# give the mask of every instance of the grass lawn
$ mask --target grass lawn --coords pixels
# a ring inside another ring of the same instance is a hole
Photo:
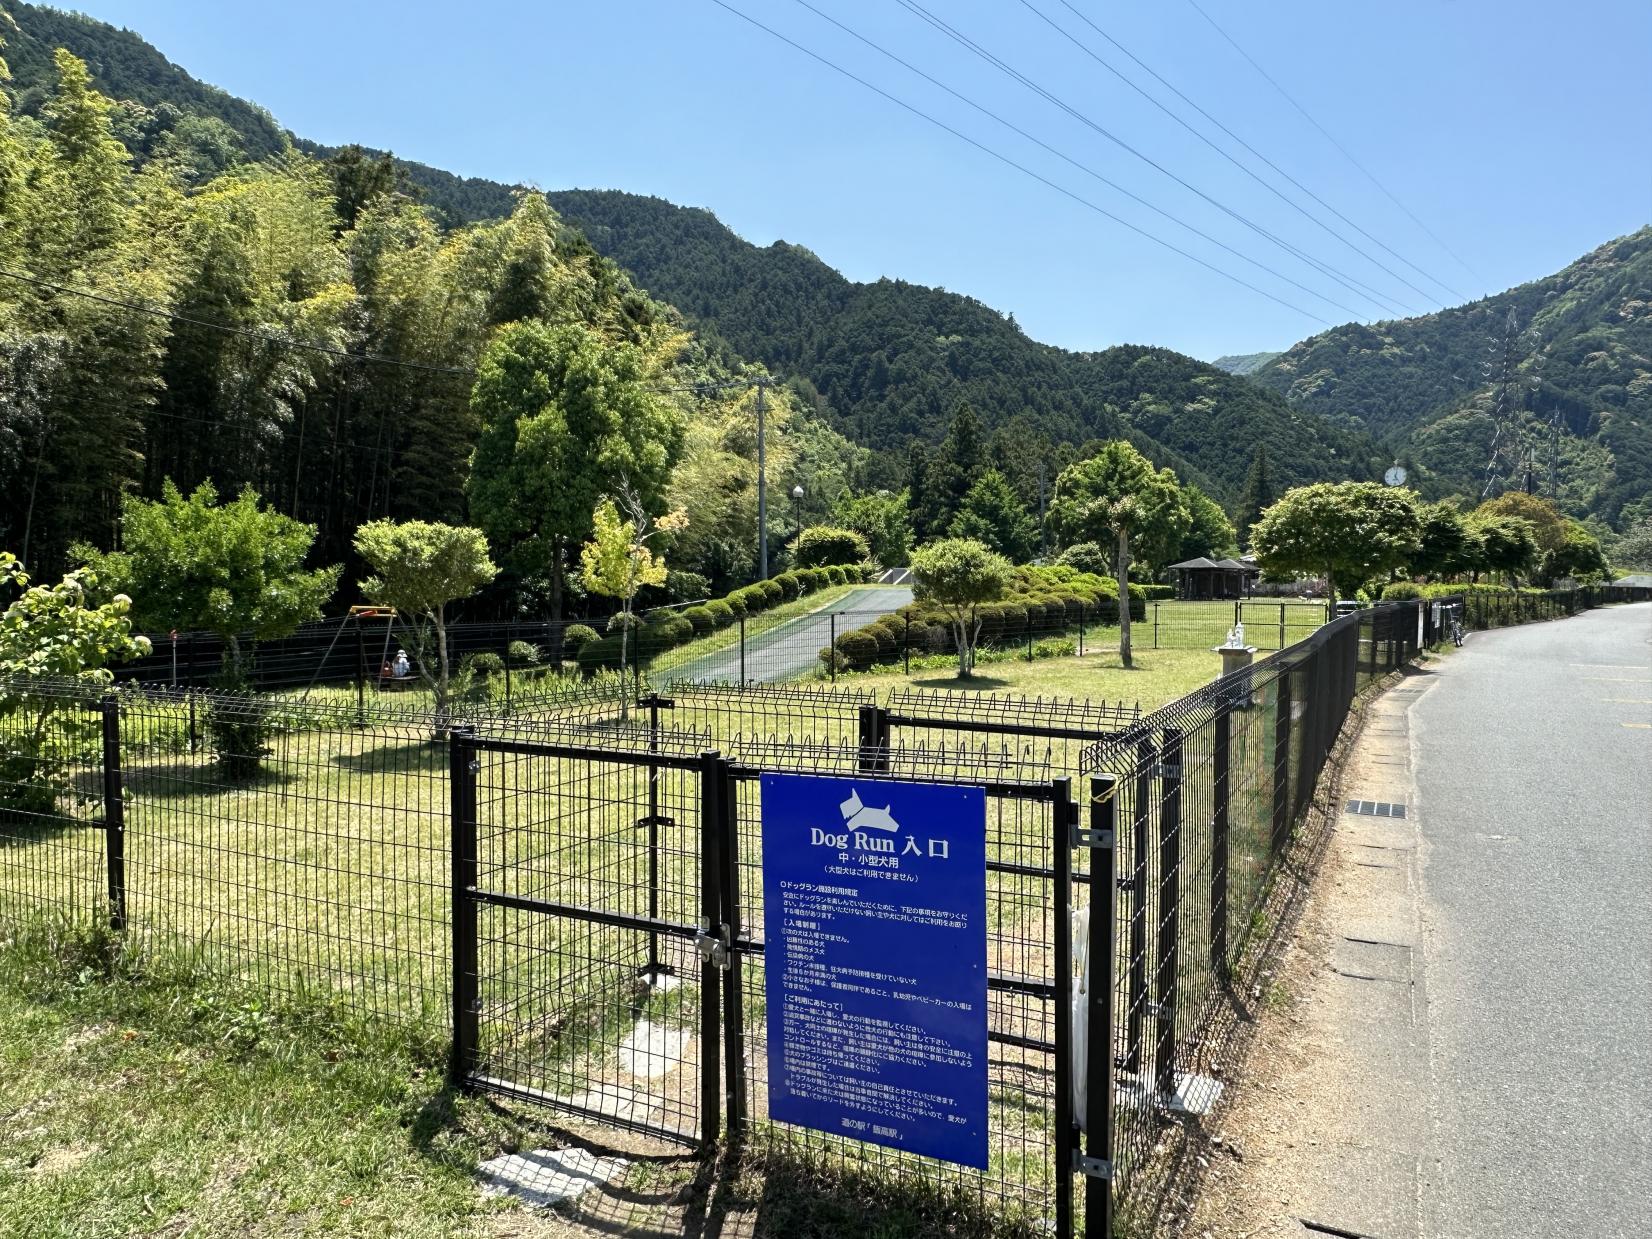
[[[978,693],[1063,697],[1130,704],[1139,702],[1145,712],[1172,701],[1215,679],[1220,671],[1220,657],[1207,650],[1135,648],[1133,669],[1123,669],[1115,644],[1110,648],[1087,642],[1085,656],[1041,657],[1029,662],[1021,652],[978,662],[973,677],[958,679],[954,665],[914,668],[910,675],[897,672],[839,674],[839,687],[871,688],[881,692],[901,688]]]

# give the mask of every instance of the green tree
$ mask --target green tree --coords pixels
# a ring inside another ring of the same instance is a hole
[[[421,675],[433,686],[438,727],[445,726],[450,700],[450,657],[447,638],[447,605],[467,598],[494,579],[498,570],[489,557],[486,539],[481,530],[421,521],[396,522],[383,519],[358,527],[353,545],[375,575],[361,582],[362,593],[374,602],[388,606],[417,625],[416,655]],[[428,662],[433,643],[437,669],[433,675]]]
[[[257,492],[247,487],[235,500],[219,505],[217,490],[205,482],[186,498],[168,481],[158,502],[129,497],[121,514],[122,551],[105,553],[83,546],[75,548],[104,588],[131,595],[135,621],[155,632],[175,628],[212,632],[225,642],[223,686],[240,688],[247,682],[247,662],[256,643],[289,635],[302,623],[319,618],[339,579],[339,566],[305,569],[304,563],[315,537],[315,528],[262,506]]]
[[[495,547],[503,547],[519,573],[541,572],[549,581],[551,621],[561,620],[567,555],[591,533],[594,512],[602,495],[616,493],[622,482],[635,489],[645,507],[656,508],[683,440],[677,411],[649,390],[642,352],[630,345],[609,343],[589,328],[522,322],[502,327],[486,350],[471,397],[482,428],[472,460],[468,489],[472,513]],[[552,662],[560,663],[559,637],[553,637]]]
[[[8,552],[0,552],[0,589],[23,591],[0,616],[0,676],[71,680],[101,686],[113,680],[107,664],[142,656],[151,650],[148,638],[131,635],[130,600],[122,594],[99,606],[88,605],[89,571],[70,573],[57,585],[32,587],[20,561]],[[9,685],[0,694],[0,812],[36,816],[55,815],[59,798],[68,790],[75,758],[96,736],[99,723],[66,695],[32,691],[25,685]]]
[[[1009,561],[978,541],[966,539],[944,539],[915,550],[911,565],[916,599],[934,604],[946,612],[953,623],[959,654],[959,678],[967,678],[973,674],[976,642],[980,631],[979,607],[1004,596],[1010,585],[1014,571]]]
[[[1325,575],[1332,598],[1353,593],[1374,578],[1405,565],[1416,553],[1421,530],[1415,500],[1409,491],[1373,483],[1319,483],[1291,490],[1270,507],[1252,530],[1253,546],[1260,565],[1270,576]]]
[[[1259,443],[1256,448],[1245,481],[1236,530],[1237,538],[1241,544],[1246,540],[1251,530],[1266,509],[1272,505],[1276,498],[1269,473],[1266,443]]]
[[[1180,495],[1189,517],[1188,526],[1175,553],[1179,561],[1203,556],[1213,559],[1227,558],[1237,550],[1235,527],[1221,507],[1200,489],[1190,484],[1180,488]]]
[[[813,567],[858,564],[864,562],[870,554],[866,539],[854,530],[831,526],[813,526],[803,530],[798,538],[795,557],[798,567]]]
[[[686,527],[687,515],[679,509],[651,521],[638,495],[621,485],[618,500],[604,497],[593,515],[593,536],[581,549],[581,572],[583,583],[592,592],[621,601],[621,609],[609,626],[621,630],[620,674],[623,679],[627,666],[628,638],[634,624],[633,603],[640,588],[663,585],[667,578],[667,565],[647,544],[656,537],[673,534]],[[626,702],[622,695],[622,718],[626,712]]]
[[[1603,549],[1598,539],[1577,521],[1566,519],[1564,526],[1563,540],[1560,545],[1543,553],[1539,565],[1539,574],[1544,583],[1551,585],[1562,578],[1570,578],[1582,581],[1593,581],[1602,579],[1608,575],[1610,568]]]
[[[1130,444],[1117,440],[1106,443],[1095,455],[1070,466],[1058,477],[1050,513],[1052,525],[1063,542],[1090,541],[1115,547],[1115,573],[1120,601],[1120,658],[1126,668],[1133,667],[1128,582],[1128,573],[1134,552],[1149,562],[1166,563],[1189,528],[1190,516],[1181,498],[1175,476],[1169,469],[1155,471],[1149,461]]]
[[[1630,526],[1614,541],[1612,549],[1612,559],[1619,567],[1634,572],[1652,572],[1652,515]]]
[[[1476,550],[1462,514],[1454,504],[1444,501],[1419,507],[1419,544],[1407,565],[1412,574],[1436,578],[1455,575],[1471,567]]]
[[[834,517],[839,524],[860,534],[866,541],[871,557],[884,567],[904,567],[911,552],[913,537],[908,508],[908,493],[884,491],[844,498],[835,508]]]
[[[1031,559],[1037,540],[1037,532],[1032,521],[1001,473],[995,469],[986,469],[966,493],[948,531],[951,537],[978,540],[1018,564]]]
[[[1504,573],[1510,586],[1518,586],[1519,577],[1530,571],[1537,563],[1541,553],[1530,521],[1520,517],[1494,515],[1477,510],[1466,522],[1478,553],[1472,567],[1476,577],[1481,571],[1491,574]]]

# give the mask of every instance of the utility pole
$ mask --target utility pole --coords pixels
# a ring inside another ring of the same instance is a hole
[[[1046,485],[1045,462],[1041,455],[1038,470],[1040,548],[1041,558],[1048,558],[1048,543],[1045,483]]]
[[[759,580],[765,580],[769,578],[766,515],[766,487],[765,396],[768,378],[760,378],[756,381],[757,459]]]

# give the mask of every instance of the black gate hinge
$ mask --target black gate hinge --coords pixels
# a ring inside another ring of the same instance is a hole
[[[1073,1170],[1090,1177],[1111,1181],[1114,1175],[1114,1164],[1110,1160],[1087,1156],[1075,1150],[1073,1156]]]

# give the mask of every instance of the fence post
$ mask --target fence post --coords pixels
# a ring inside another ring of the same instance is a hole
[[[1108,1167],[1106,1175],[1088,1174],[1085,1181],[1086,1239],[1112,1239],[1112,1128],[1115,1083],[1113,1007],[1117,873],[1116,840],[1118,778],[1110,774],[1091,778],[1090,825],[1093,837],[1090,884],[1088,1022],[1085,1156]]]
[[[866,704],[859,707],[858,716],[858,743],[857,768],[864,772],[873,773],[887,771],[890,767],[889,754],[889,733],[886,710],[874,704]]]
[[[1274,748],[1274,772],[1270,850],[1275,857],[1283,850],[1289,832],[1290,816],[1290,756],[1292,721],[1291,680],[1294,667],[1282,663],[1276,683],[1276,706]]]
[[[1286,649],[1286,604],[1282,601],[1279,605],[1278,638],[1278,649]]]
[[[746,668],[746,620],[743,614],[739,617],[739,651],[740,683],[743,687],[747,683]],[[835,654],[831,661],[833,668],[833,677],[835,681]]]
[[[649,731],[648,796],[647,843],[648,917],[652,922],[659,919],[659,830],[660,824],[659,783],[660,767],[654,756],[660,752],[660,694],[654,690],[646,700],[649,710]],[[656,984],[661,971],[658,950],[658,933],[650,931],[648,938],[648,953],[647,974],[650,986]]]
[[[1078,639],[1077,650],[1078,656],[1082,657],[1084,653],[1085,623],[1085,605],[1081,600],[1079,607]]]
[[[1055,1064],[1054,1149],[1056,1166],[1055,1235],[1072,1236],[1074,1152],[1076,1130],[1073,1099],[1072,1014],[1073,976],[1071,938],[1073,831],[1077,824],[1076,809],[1071,800],[1070,779],[1055,779],[1052,787],[1053,849],[1053,946],[1055,981]]]
[[[1176,1014],[1178,995],[1181,834],[1181,784],[1182,732],[1172,727],[1164,730],[1158,774],[1160,782],[1159,849],[1159,921],[1155,991],[1156,1042],[1154,1068],[1155,1088],[1161,1099],[1167,1101],[1175,1092]]]
[[[1141,1045],[1146,1002],[1146,903],[1149,805],[1151,796],[1151,770],[1155,757],[1155,747],[1151,738],[1144,738],[1137,744],[1132,813],[1132,866],[1129,881],[1130,901],[1126,1068],[1133,1076],[1141,1071]]]
[[[742,958],[739,944],[743,936],[737,832],[737,791],[729,760],[720,757],[716,760],[720,872],[718,878],[721,889],[723,930],[730,948],[721,980],[723,1005],[721,1030],[713,1026],[705,1046],[714,1048],[719,1030],[723,1039],[727,1106],[726,1121],[732,1148],[741,1145],[747,1114],[747,1081],[744,1056],[744,1036]],[[719,1122],[714,1108],[702,1126],[710,1140],[715,1140]]]
[[[452,936],[452,1044],[448,1073],[449,1086],[464,1090],[477,1056],[479,1027],[478,926],[476,903],[470,893],[478,881],[477,805],[474,751],[468,747],[474,736],[468,727],[453,727],[449,736],[451,845],[450,916]]]
[[[716,1142],[721,1124],[721,1084],[717,1049],[723,1017],[721,997],[722,972],[716,946],[723,943],[724,892],[722,888],[722,845],[729,833],[722,819],[728,791],[722,760],[716,751],[701,752],[699,763],[701,847],[700,864],[701,929],[712,949],[702,949],[700,974],[701,992],[700,1062],[701,1072],[701,1143],[708,1148]]]
[[[1228,884],[1230,857],[1229,827],[1230,807],[1229,773],[1231,738],[1231,699],[1225,697],[1218,706],[1214,720],[1212,785],[1213,793],[1212,834],[1212,864],[1210,884],[1210,961],[1212,970],[1220,983],[1228,981],[1227,943],[1228,939]]]
[[[1154,601],[1153,606],[1153,648],[1158,650],[1160,639],[1159,635],[1160,621],[1160,605],[1158,601]]]
[[[123,932],[127,924],[126,885],[124,846],[124,808],[121,757],[119,700],[113,694],[102,699],[103,787],[107,889],[111,928]]]
[[[1034,633],[1033,626],[1029,617],[1027,636],[1027,661],[1030,663],[1034,661]]]
[[[512,709],[512,671],[510,647],[508,643],[503,660],[504,666],[506,697],[506,712],[510,713]]]
[[[192,685],[186,692],[188,707],[188,728],[189,750],[191,754],[197,753],[199,746],[199,736],[197,722],[196,696]]]
[[[832,652],[829,661],[831,682],[835,684],[837,677],[836,629],[836,613],[832,611],[829,615],[829,648]],[[744,655],[742,649],[742,668],[744,665]]]
[[[904,618],[903,647],[903,673],[910,675],[910,660],[911,650],[910,639],[911,619],[909,615]]]

